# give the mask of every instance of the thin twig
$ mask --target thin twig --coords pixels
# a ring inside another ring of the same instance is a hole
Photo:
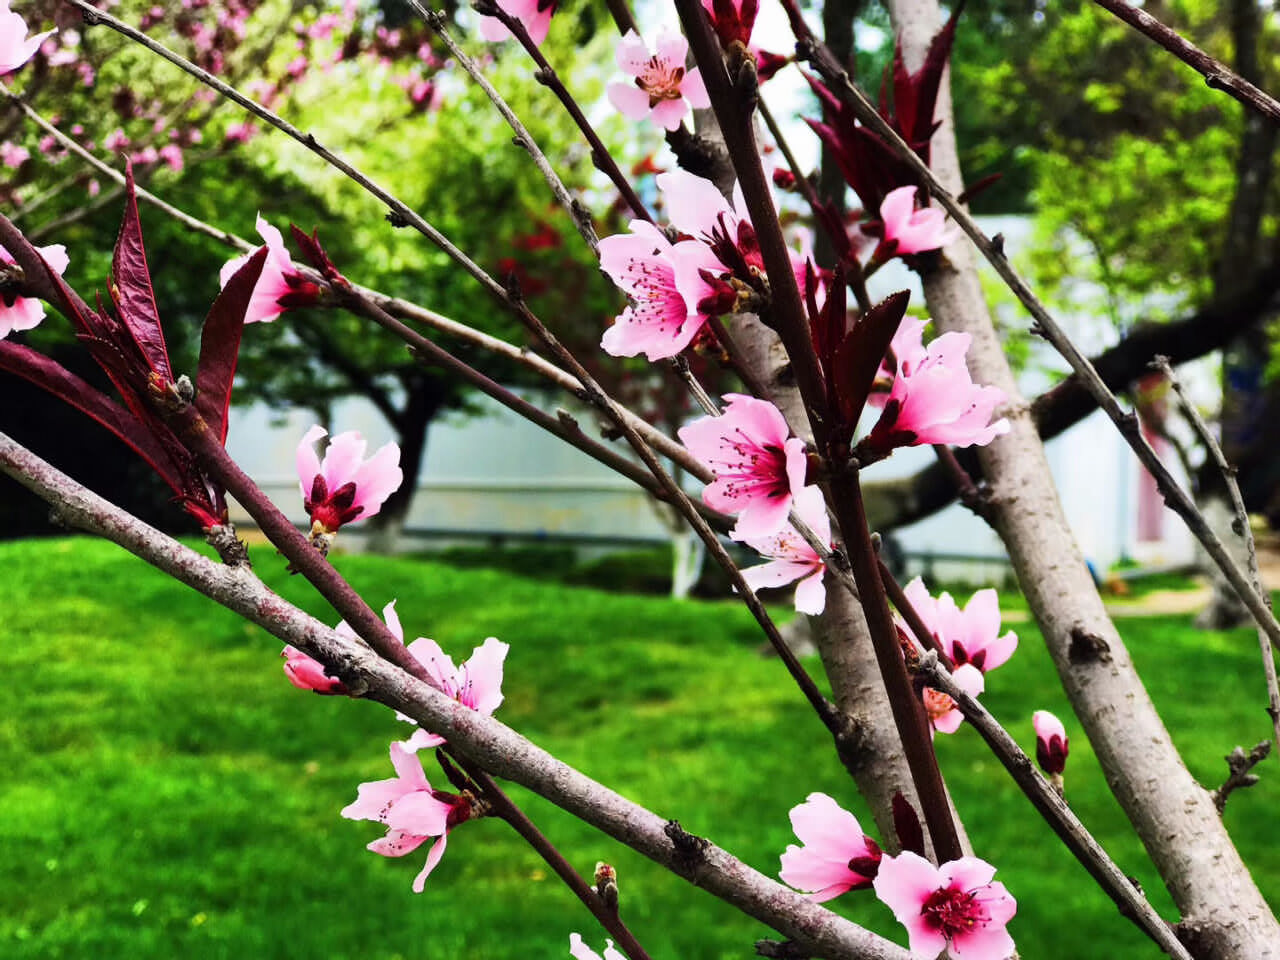
[[[1124,0],[1094,0],[1098,5],[1106,9],[1203,75],[1208,86],[1224,91],[1240,102],[1276,122],[1280,122],[1280,103],[1222,63],[1204,52],[1140,7],[1134,6]]]
[[[763,98],[758,101],[758,110],[776,144],[780,149],[797,184],[814,214],[815,219],[831,238],[835,247],[843,246],[849,238],[832,236],[835,227],[825,217],[817,216],[821,202],[813,185],[800,167],[782,131]],[[853,293],[860,309],[865,313],[872,307],[862,270],[862,265],[855,257],[843,262],[846,269],[846,284]]]
[[[526,151],[550,188],[557,201],[565,208],[579,233],[592,251],[598,256],[598,239],[590,214],[579,200],[571,196],[547,158],[530,133],[503,98],[451,36],[446,27],[446,16],[442,13],[428,10],[419,0],[406,0],[449,50],[453,58],[480,88],[515,133],[514,143]]]
[[[610,151],[606,148],[579,105],[529,34],[523,22],[505,11],[499,4],[487,4],[486,14],[497,18],[518,41],[538,67],[533,78],[551,90],[567,111],[589,144],[594,165],[610,179],[635,217],[653,223],[654,219],[628,179],[619,168]]]
[[[87,25],[104,24],[178,67],[309,149],[389,207],[393,224],[412,226],[456,262],[492,295],[503,302],[507,302],[506,290],[499,283],[422,217],[364,173],[321,144],[312,133],[304,133],[275,113],[153,39],[83,0],[66,0],[82,11]]]
[[[982,705],[958,686],[933,652],[929,651],[920,657],[915,669],[928,685],[952,698],[1029,800],[1081,864],[1115,902],[1123,914],[1129,917],[1171,957],[1181,960],[1192,960],[1191,956],[1175,936],[1172,930],[1073,813],[1053,786],[1041,775],[1032,762],[1008,733]]]
[[[1229,774],[1222,786],[1213,791],[1212,795],[1215,806],[1220,815],[1224,812],[1226,803],[1231,793],[1238,789],[1246,788],[1256,785],[1260,778],[1250,771],[1270,754],[1272,741],[1260,741],[1247,755],[1241,746],[1237,746],[1224,758],[1228,764]]]
[[[833,88],[833,92],[855,112],[856,117],[889,144],[912,169],[990,263],[1034,319],[1032,330],[1047,339],[1069,363],[1080,383],[1112,421],[1156,481],[1168,506],[1180,515],[1187,526],[1217,564],[1274,646],[1280,647],[1280,624],[1198,511],[1189,495],[1182,489],[1141,434],[1135,414],[1123,410],[1116,397],[1010,263],[1001,246],[994,245],[964,208],[944,189],[930,169],[881,116],[826,49],[809,37],[798,42],[798,48]]]
[[[1237,480],[1237,471],[1226,459],[1221,447],[1210,428],[1186,394],[1167,357],[1157,356],[1151,365],[1166,377],[1186,417],[1201,440],[1220,474],[1228,492],[1235,516],[1233,527],[1235,533],[1242,538],[1246,550],[1248,574],[1254,590],[1261,595],[1270,609],[1270,595],[1263,590],[1258,565],[1256,546],[1247,510]],[[1280,747],[1280,684],[1277,680],[1274,652],[1266,634],[1259,628],[1257,632],[1268,695],[1268,714],[1272,723],[1274,742]]]
[[[482,791],[485,797],[493,806],[495,814],[509,824],[543,859],[588,909],[606,931],[613,936],[630,960],[650,960],[649,955],[619,916],[618,911],[609,907],[593,887],[589,885],[532,821],[507,795],[490,775],[473,763],[464,761],[463,766]]]

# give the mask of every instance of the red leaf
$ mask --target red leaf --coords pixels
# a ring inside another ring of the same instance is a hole
[[[842,423],[851,429],[855,427],[873,385],[876,373],[894,335],[905,313],[909,298],[909,291],[899,291],[874,306],[861,318],[836,349],[832,373],[833,383]]]
[[[173,377],[145,255],[131,165],[126,165],[126,199],[125,208],[113,255],[110,293],[123,323],[149,365],[167,381],[172,382]]]
[[[908,74],[902,59],[900,42],[896,45],[893,66],[895,113],[898,131],[921,155],[923,159],[928,160],[928,142],[934,128],[933,117],[942,75],[948,62],[958,18],[965,5],[960,2],[947,23],[932,40],[924,62],[916,73]]]
[[[349,283],[332,262],[323,249],[318,239],[318,231],[313,231],[313,235],[307,235],[292,222],[290,226],[291,232],[302,253],[303,257],[332,284],[350,287]]]
[[[901,792],[896,792],[892,800],[892,814],[901,850],[913,852],[921,856],[926,856],[923,831],[919,818],[909,802],[905,798]]]
[[[227,415],[246,313],[268,254],[267,247],[262,247],[255,252],[230,278],[212,305],[203,326],[197,378],[196,409],[217,435],[221,443],[225,444],[227,429]]]

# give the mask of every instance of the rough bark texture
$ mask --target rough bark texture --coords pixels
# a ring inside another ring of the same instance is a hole
[[[841,759],[874,814],[882,845],[894,852],[898,847],[892,816],[892,799],[899,791],[919,812],[920,804],[902,751],[885,686],[880,675],[869,629],[857,596],[827,576],[827,606],[820,618],[812,618],[812,639],[820,655],[838,708],[854,721],[854,736],[838,745]],[[751,367],[791,425],[805,436],[806,415],[797,389],[791,379],[785,353],[776,335],[751,315],[735,318],[733,334]],[[964,846],[970,848],[959,818],[955,818]]]
[[[1066,690],[1108,776],[1109,784],[1147,849],[1181,913],[1189,945],[1200,958],[1247,960],[1280,957],[1280,929],[1225,831],[1208,792],[1191,778],[1153,707],[1116,630],[1108,618],[1065,519],[1028,406],[1019,395],[986,306],[967,241],[949,246],[941,263],[924,278],[926,301],[940,330],[965,330],[974,336],[968,362],[976,381],[1001,387],[1011,397],[1006,412],[1013,429],[980,452],[984,472],[991,482],[998,526]],[[930,39],[943,22],[935,0],[892,0],[891,14],[902,39],[908,68],[918,68]],[[961,188],[948,84],[943,84],[936,113],[943,125],[932,141],[932,163],[944,187],[958,194]]]

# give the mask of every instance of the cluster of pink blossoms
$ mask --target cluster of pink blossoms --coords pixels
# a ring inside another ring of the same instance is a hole
[[[921,578],[917,577],[904,588],[906,598],[944,652],[955,665],[952,676],[959,687],[970,697],[978,697],[985,689],[984,675],[1007,661],[1015,651],[1018,640],[1013,630],[1000,635],[1000,615],[997,592],[990,588],[977,591],[962,610],[945,590],[936,599],[930,595]],[[924,688],[923,697],[933,732],[954,733],[963,721],[963,716],[950,696],[931,688]],[[900,622],[901,629],[910,637],[910,630]]]
[[[872,887],[878,899],[887,905],[907,930],[910,950],[917,957],[934,959],[945,953],[954,960],[1006,960],[1014,951],[1014,942],[1005,927],[1016,913],[1016,902],[1003,885],[992,880],[996,869],[978,858],[966,857],[937,866],[910,851],[886,857],[877,843],[862,832],[857,819],[826,794],[814,793],[789,813],[800,846],[790,845],[781,857],[780,879],[817,901],[824,902],[851,890]]]
[[[359,785],[357,799],[340,812],[345,818],[381,822],[388,832],[368,845],[369,850],[391,858],[410,854],[429,839],[435,838],[424,867],[413,881],[413,892],[423,892],[425,881],[445,852],[447,834],[460,823],[484,815],[483,805],[468,793],[454,794],[432,788],[426,778],[418,751],[446,743],[445,738],[420,728],[407,740],[390,744],[390,758],[397,775],[393,778]],[[489,717],[501,705],[504,662],[510,646],[490,636],[460,668],[433,640],[420,637],[408,645],[408,652],[424,666],[438,688],[465,707]],[[323,695],[348,693],[341,680],[328,674],[323,665],[290,645],[283,649],[285,675],[294,686]],[[392,600],[382,613],[390,632],[403,643],[403,629]],[[335,631],[353,640],[357,636],[344,620]],[[400,719],[411,722],[410,718],[397,714]]]

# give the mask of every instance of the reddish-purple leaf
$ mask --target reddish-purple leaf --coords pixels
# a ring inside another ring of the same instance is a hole
[[[895,828],[901,850],[915,853],[926,857],[923,830],[919,819],[914,809],[901,792],[895,792],[892,801],[892,811]]]
[[[131,165],[126,165],[126,197],[125,208],[113,255],[110,293],[122,321],[150,367],[170,382],[173,377],[145,255]]]
[[[227,430],[227,417],[246,313],[268,254],[267,247],[262,247],[255,252],[230,278],[212,305],[203,325],[197,379],[196,409],[225,445]]]
[[[880,364],[905,313],[909,299],[909,291],[900,291],[873,306],[854,326],[836,349],[832,372],[833,385],[842,423],[852,429],[856,424],[872,388]]]
[[[147,462],[176,493],[183,494],[181,472],[165,449],[142,424],[108,397],[52,359],[28,347],[7,341],[0,341],[0,369],[21,377],[81,411],[115,435]]]
[[[894,110],[898,131],[921,155],[923,159],[928,160],[928,143],[935,125],[933,119],[937,96],[942,76],[948,61],[958,19],[964,5],[963,0],[957,6],[947,23],[932,40],[922,66],[913,74],[908,74],[902,58],[901,43],[896,44],[893,66]]]
[[[313,231],[313,235],[307,235],[292,222],[290,226],[291,232],[304,257],[329,283],[349,287],[349,283],[332,262],[323,249],[318,239],[318,231]]]

